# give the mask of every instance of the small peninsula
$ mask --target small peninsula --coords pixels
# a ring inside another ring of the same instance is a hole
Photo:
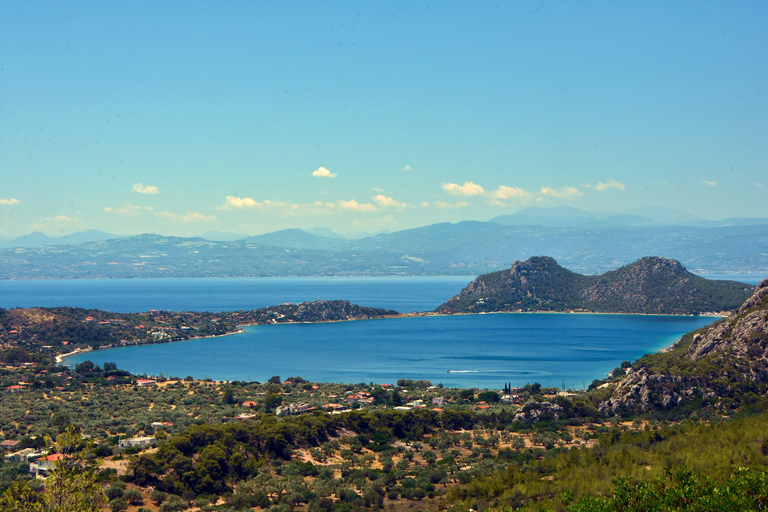
[[[693,315],[697,314],[728,311],[738,308],[753,292],[754,286],[732,281],[716,281],[704,279],[689,272],[676,260],[657,257],[646,257],[616,270],[593,276],[580,275],[562,267],[552,257],[533,257],[525,261],[514,263],[510,269],[479,276],[458,294],[437,308],[436,312],[446,314],[530,311],[574,311],[608,313],[661,314]]]
[[[60,352],[80,351],[119,346],[166,342],[223,335],[238,332],[241,326],[270,324],[343,321],[393,317],[400,315],[396,311],[385,309],[360,306],[344,300],[319,300],[297,304],[289,303],[252,310],[228,312],[183,312],[156,310],[140,313],[120,313],[71,307],[0,309],[0,353],[4,362],[29,361]]]

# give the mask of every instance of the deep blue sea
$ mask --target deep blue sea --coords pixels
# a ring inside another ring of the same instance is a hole
[[[233,311],[260,308],[288,302],[298,303],[320,299],[326,300],[345,299],[359,305],[392,309],[402,313],[433,310],[472,281],[475,276],[422,276],[416,277],[312,277],[260,278],[192,278],[170,279],[115,279],[0,281],[0,308],[73,306],[128,313],[148,311],[152,309],[180,311]]]
[[[395,383],[399,378],[424,379],[450,386],[500,389],[506,381],[516,385],[538,382],[546,386],[581,388],[624,362],[670,345],[683,334],[712,322],[714,318],[628,315],[527,314],[523,313],[409,318],[336,323],[280,325],[248,327],[243,334],[167,344],[119,348],[96,351],[67,358],[68,365],[91,359],[94,363],[115,362],[118,367],[139,374],[235,380],[264,381],[277,374],[283,378],[298,376],[314,381]],[[122,312],[138,312],[152,309],[226,311],[257,308],[281,303],[323,299],[346,299],[362,305],[388,308],[403,312],[432,310],[469,283],[473,276],[443,277],[297,278],[166,279],[31,281],[0,281],[0,307],[75,306]],[[741,281],[756,283],[762,276],[752,278]]]

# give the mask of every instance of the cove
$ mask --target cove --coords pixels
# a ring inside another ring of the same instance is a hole
[[[64,363],[73,365],[88,359],[99,365],[114,361],[119,368],[138,374],[221,380],[265,381],[276,374],[284,378],[298,376],[314,382],[369,383],[394,383],[399,379],[424,379],[447,386],[499,389],[509,381],[513,386],[536,382],[543,385],[581,389],[595,379],[603,377],[624,360],[633,361],[646,353],[655,352],[673,343],[685,333],[712,323],[715,319],[711,317],[535,313],[506,313],[500,314],[417,317],[330,323],[250,326],[242,334],[165,344],[113,348],[68,356]]]

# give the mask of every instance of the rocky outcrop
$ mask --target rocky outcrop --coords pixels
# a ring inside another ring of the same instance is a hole
[[[318,300],[313,302],[307,302],[287,307],[284,313],[286,319],[297,322],[312,322],[356,320],[376,318],[381,318],[398,315],[397,311],[369,307],[359,306],[344,300],[334,300],[328,301]]]
[[[533,422],[534,421],[548,418],[558,420],[564,412],[562,407],[556,403],[546,402],[534,402],[527,402],[521,409],[521,411],[515,415],[514,420],[517,421]]]
[[[601,411],[609,413],[624,410],[636,412],[645,411],[655,408],[670,408],[688,399],[695,398],[726,398],[737,403],[748,400],[750,394],[758,396],[768,391],[768,280],[764,280],[739,309],[728,318],[698,332],[689,334],[676,344],[669,353],[643,357],[633,365],[636,370],[624,378],[600,406]]]
[[[735,356],[742,358],[766,357],[765,351],[768,333],[768,315],[766,311],[768,307],[768,280],[764,280],[757,288],[754,293],[727,322],[723,322],[704,335],[695,335],[688,353],[694,361],[699,360],[711,353],[718,351],[728,350]]]
[[[632,264],[598,276],[585,276],[574,273],[558,265],[554,258],[536,257],[522,262],[515,262],[510,269],[480,276],[459,293],[436,310],[443,313],[469,313],[515,311],[555,311],[578,310],[596,312],[610,312],[656,314],[694,314],[732,310],[740,306],[755,287],[731,281],[710,281],[690,273],[677,260],[655,257],[646,257]]]

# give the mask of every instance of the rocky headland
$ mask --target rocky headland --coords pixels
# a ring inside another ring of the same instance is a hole
[[[551,257],[534,257],[522,262],[515,262],[510,269],[479,276],[462,291],[437,309],[441,313],[467,313],[533,311],[575,311],[617,313],[663,314],[697,314],[728,311],[738,308],[753,291],[753,286],[733,281],[720,281],[708,280],[690,273],[676,260],[657,257],[647,257],[613,271],[594,276],[580,275],[562,267]]]
[[[626,413],[647,411],[653,409],[668,409],[687,401],[692,402],[700,400],[732,402],[748,406],[768,391],[768,280],[764,280],[736,312],[711,326],[686,335],[667,352],[645,356],[635,363],[631,372],[621,380],[600,405],[601,411]]]

